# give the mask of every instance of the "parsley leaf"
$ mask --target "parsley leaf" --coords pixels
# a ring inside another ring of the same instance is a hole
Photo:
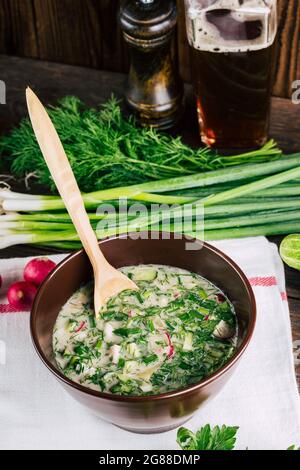
[[[183,427],[179,428],[177,435],[177,442],[183,450],[233,450],[236,442],[236,435],[239,428],[237,427],[228,427],[224,425],[222,427],[216,426],[213,428],[208,424],[195,433]]]

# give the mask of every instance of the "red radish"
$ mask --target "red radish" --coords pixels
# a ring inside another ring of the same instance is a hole
[[[48,258],[44,257],[45,258],[37,258],[32,260],[25,266],[24,273],[24,280],[28,282],[32,283],[38,286],[42,283],[47,276],[56,266],[56,264]]]
[[[168,354],[168,358],[172,358],[174,354],[175,350],[174,352],[174,347],[171,341],[171,337],[169,333],[167,332],[165,332],[166,337],[167,337],[169,348]]]
[[[0,274],[0,289],[2,286],[2,276]]]
[[[219,303],[224,303],[226,300],[225,296],[223,294],[219,293],[218,293],[216,297],[217,297],[218,304]]]
[[[86,323],[86,322],[83,321],[80,325],[75,331],[75,333],[78,333],[79,332],[85,327]]]
[[[9,288],[7,295],[8,300],[10,305],[19,310],[28,311],[31,309],[35,296],[37,292],[37,287],[31,283],[27,282],[17,282],[12,284]]]

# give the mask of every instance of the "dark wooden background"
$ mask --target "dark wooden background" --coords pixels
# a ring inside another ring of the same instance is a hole
[[[128,54],[122,39],[117,21],[117,15],[119,0],[0,0],[0,53],[10,55],[40,59],[68,64],[79,65],[101,69],[122,72],[126,72],[128,68]],[[300,0],[278,0],[279,9],[279,46],[276,58],[276,78],[274,90],[274,95],[281,97],[290,97],[292,81],[300,78]],[[183,0],[178,0],[179,18],[179,25],[177,39],[177,48],[181,73],[185,81],[189,81],[190,75],[184,19]]]

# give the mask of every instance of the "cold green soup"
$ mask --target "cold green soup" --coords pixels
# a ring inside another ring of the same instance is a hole
[[[91,283],[80,288],[64,306],[58,316],[53,333],[53,347],[56,363],[63,374],[73,381],[92,389],[108,393],[134,396],[159,394],[176,390],[198,382],[207,377],[224,365],[232,356],[236,350],[237,324],[234,308],[228,299],[216,286],[197,274],[173,267],[153,265],[140,265],[120,269],[139,286],[139,291],[125,291],[110,300],[97,321],[93,309],[93,284]]]

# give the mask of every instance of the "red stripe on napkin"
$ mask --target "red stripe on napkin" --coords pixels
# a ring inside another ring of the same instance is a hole
[[[260,277],[257,277],[249,278],[249,283],[250,281],[251,286],[256,286],[267,287],[277,286],[278,284],[277,280],[275,276],[263,277],[258,276]],[[280,291],[281,298],[283,301],[287,301],[288,299],[287,293],[285,291],[281,292]]]
[[[275,276],[271,276],[269,277],[254,277],[249,279],[251,286],[261,286],[266,287],[275,286],[278,284]]]
[[[23,311],[15,308],[8,304],[0,304],[0,314],[9,313],[19,313]]]
[[[281,292],[281,297],[283,301],[287,301],[288,299],[287,293],[285,292]]]

